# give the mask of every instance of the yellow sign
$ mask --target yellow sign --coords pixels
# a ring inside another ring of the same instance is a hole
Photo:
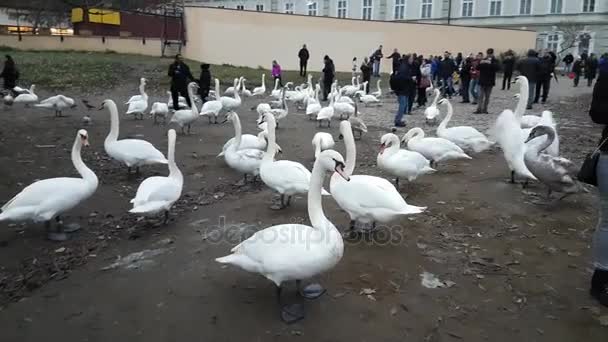
[[[88,22],[92,23],[96,23],[120,26],[120,12],[115,11],[111,10],[91,8],[88,11]],[[85,21],[83,8],[73,8],[71,18],[72,23],[77,23]]]

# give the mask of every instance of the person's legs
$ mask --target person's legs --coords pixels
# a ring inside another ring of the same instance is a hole
[[[580,79],[580,75],[578,74],[576,74],[574,80],[574,85],[572,86],[576,87],[578,86]]]
[[[479,88],[478,99],[478,104],[477,109],[475,113],[479,114],[483,113],[483,106],[485,99],[486,93],[485,95],[484,87],[480,86]]]
[[[595,270],[592,280],[591,289],[591,294],[604,305],[608,307],[608,214],[608,154],[602,153],[599,158],[596,170],[597,174],[600,206],[600,210],[597,227],[593,237],[592,245],[593,251],[593,262]]]
[[[173,106],[174,110],[179,110],[179,94],[178,89],[176,86],[172,85],[170,89],[171,93],[172,100],[173,102]]]
[[[453,94],[455,94],[454,84],[453,81],[453,77],[451,76],[450,75],[447,79],[447,84],[449,93],[448,93],[450,98]]]
[[[398,109],[394,122],[395,125],[401,125],[402,123],[403,117],[407,109],[407,106],[408,100],[407,96],[400,95],[397,97],[398,101]]]
[[[483,113],[488,113],[488,108],[491,95],[493,88],[493,86],[487,86],[489,87],[484,87],[485,96],[484,99],[484,108]]]
[[[550,79],[543,81],[543,88],[542,99],[542,103],[545,103],[547,100],[549,94],[551,83],[551,79]]]
[[[587,79],[588,81],[588,87],[591,87],[593,82],[593,78],[589,78]]]
[[[479,92],[478,79],[472,79],[469,88],[470,86],[470,92],[473,98],[473,104],[476,104],[478,101],[479,96]]]
[[[545,80],[538,80],[535,85],[536,85],[535,88],[534,99],[533,103],[538,103],[540,96],[541,88],[544,81]]]
[[[303,76],[305,77],[307,74],[307,62],[306,60],[303,64]]]
[[[415,100],[416,92],[415,88],[412,88],[408,95],[408,102],[406,114],[410,114],[413,108],[413,104]]]
[[[421,87],[419,88],[418,89],[418,100],[417,102],[419,106],[423,106],[426,105],[427,100],[426,97],[426,89],[422,87]]]
[[[181,86],[179,90],[179,94],[183,96],[186,100],[188,106],[191,107],[192,107],[192,105],[190,97],[187,90],[187,86]]]
[[[469,101],[469,90],[470,80],[466,79],[463,79],[461,82],[461,90],[462,102],[464,103],[468,103]]]
[[[532,103],[533,105],[536,89],[536,82],[530,82],[529,85],[529,91],[528,98],[527,109],[532,109]]]

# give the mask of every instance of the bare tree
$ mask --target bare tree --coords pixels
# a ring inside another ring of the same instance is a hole
[[[560,55],[564,52],[576,46],[579,41],[581,37],[581,33],[584,29],[584,25],[573,22],[566,21],[559,24],[556,31],[560,32],[562,40],[557,55]]]

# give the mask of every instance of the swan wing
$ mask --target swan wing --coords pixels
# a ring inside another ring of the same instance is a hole
[[[133,101],[129,103],[128,108],[126,114],[138,113],[142,113],[147,109],[148,105],[148,101],[146,100],[136,100],[138,101]]]
[[[176,201],[181,195],[182,188],[178,182],[168,177],[149,177],[142,182],[138,188],[135,198],[131,200],[134,207],[142,205],[148,202],[155,202],[164,201],[169,202]]]
[[[112,158],[125,162],[129,165],[135,165],[144,162],[153,162],[166,164],[167,160],[163,154],[150,143],[144,140],[136,139],[123,139],[111,143],[106,146],[106,151],[110,154]]]

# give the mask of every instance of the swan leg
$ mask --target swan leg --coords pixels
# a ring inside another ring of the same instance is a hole
[[[290,206],[291,202],[290,204],[292,196],[288,196],[287,199],[285,206],[285,207]]]
[[[399,188],[399,177],[396,177],[395,181],[396,187],[397,188]]]
[[[282,194],[280,196],[280,204],[273,204],[270,208],[274,210],[280,210],[285,208],[286,207],[285,202],[285,196],[286,195]]]
[[[511,177],[510,182],[511,184],[515,184],[515,171],[511,171]],[[526,181],[527,183],[527,180]]]
[[[58,217],[54,218],[56,220],[56,224],[55,229],[52,229],[51,223],[52,222],[48,221],[45,222],[45,226],[47,234],[47,239],[58,242],[69,240],[67,235],[63,230],[61,225],[60,224],[61,219]]]
[[[312,300],[320,298],[322,295],[326,293],[326,289],[321,285],[317,283],[312,283],[304,287],[301,287],[301,282],[300,280],[296,280],[299,295],[307,299]]]
[[[208,116],[208,123],[211,124],[211,116]]]
[[[281,318],[285,323],[290,324],[297,322],[301,320],[305,317],[305,313],[304,308],[302,304],[283,304],[282,297],[281,299],[282,287],[280,286],[276,286],[276,291],[277,299],[278,303],[281,308]]]
[[[525,189],[528,187],[529,183],[529,179],[526,179],[522,184],[522,188]]]
[[[168,224],[170,218],[169,214],[169,210],[165,210],[164,215],[164,219],[163,224],[166,225]]]
[[[349,240],[355,240],[359,238],[360,238],[360,232],[356,231],[356,222],[355,220],[351,220],[350,222],[348,231],[347,231],[343,234],[343,238],[345,238]]]
[[[188,124],[188,126],[187,133],[190,134],[191,124]]]

